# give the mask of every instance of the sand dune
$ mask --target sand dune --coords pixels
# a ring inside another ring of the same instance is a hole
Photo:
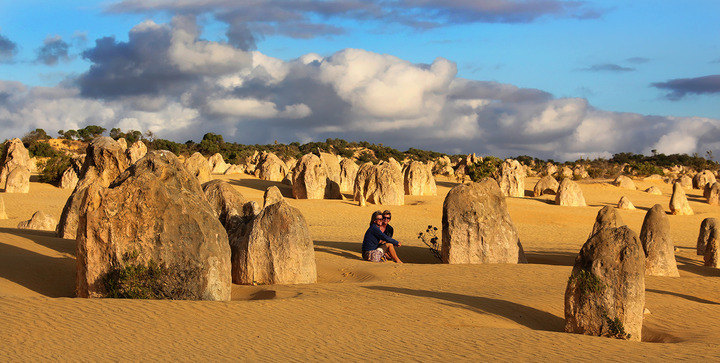
[[[670,216],[671,229],[681,278],[646,277],[646,306],[652,314],[646,315],[642,343],[638,343],[563,333],[563,294],[575,255],[587,238],[598,210],[627,196],[638,209],[619,211],[628,226],[639,233],[646,210],[659,202],[666,210],[672,186],[663,183],[636,181],[639,191],[623,190],[603,182],[581,183],[589,207],[559,207],[550,204],[553,196],[508,199],[509,208],[528,258],[528,265],[440,265],[416,236],[429,225],[440,227],[443,197],[454,183],[443,179],[438,182],[438,197],[406,197],[407,205],[391,208],[397,237],[405,244],[398,251],[407,264],[373,264],[359,260],[360,241],[373,210],[387,208],[379,206],[360,207],[348,200],[288,200],[306,216],[314,239],[319,280],[318,284],[291,286],[233,286],[233,302],[149,301],[74,298],[74,241],[55,238],[52,233],[14,229],[19,221],[27,219],[40,208],[58,218],[69,192],[44,184],[32,183],[30,195],[2,194],[10,220],[0,220],[0,333],[4,340],[0,354],[3,360],[61,359],[65,360],[136,359],[224,360],[331,359],[371,360],[410,359],[425,360],[458,359],[585,360],[720,359],[720,270],[704,268],[694,249],[701,219],[720,216],[720,207],[704,204],[701,190],[687,191],[694,216]],[[276,184],[289,197],[289,186],[235,175],[223,176],[251,200],[261,201],[265,187]],[[660,197],[640,191],[654,184],[665,193]],[[537,179],[529,177],[526,186],[531,189]]]

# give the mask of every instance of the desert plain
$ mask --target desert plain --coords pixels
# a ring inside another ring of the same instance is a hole
[[[264,189],[277,185],[289,203],[301,211],[310,226],[318,271],[318,283],[302,285],[233,286],[231,302],[75,298],[75,241],[57,238],[53,232],[15,229],[16,225],[40,209],[58,219],[71,191],[32,181],[29,194],[2,194],[9,219],[0,221],[0,334],[3,338],[0,360],[178,360],[185,361],[236,360],[259,361],[292,360],[526,360],[621,361],[689,359],[710,361],[720,358],[720,270],[702,266],[702,256],[696,256],[695,247],[701,221],[708,217],[720,218],[720,207],[706,204],[700,190],[686,190],[694,216],[668,215],[680,277],[646,277],[646,311],[641,342],[564,333],[563,295],[576,255],[590,233],[598,210],[627,196],[638,209],[618,211],[627,226],[639,234],[646,210],[659,203],[667,212],[672,186],[661,181],[634,180],[639,190],[622,189],[609,184],[610,180],[579,181],[588,207],[562,207],[553,204],[554,196],[507,198],[508,209],[519,234],[529,264],[442,265],[416,236],[430,226],[441,227],[443,199],[457,181],[438,176],[438,196],[407,196],[403,206],[358,206],[348,194],[343,200],[294,200],[289,186],[244,175],[214,175],[229,182],[248,199],[262,203]],[[403,243],[398,252],[405,264],[367,262],[360,259],[360,245],[373,210],[391,209],[396,238]],[[653,185],[659,187],[664,195],[654,195],[641,191]],[[528,195],[538,178],[527,178],[525,186]]]

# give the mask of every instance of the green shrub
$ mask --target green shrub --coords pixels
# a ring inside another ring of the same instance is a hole
[[[602,314],[606,321],[607,331],[603,335],[607,337],[619,339],[631,339],[631,334],[626,333],[622,321],[618,318],[611,319],[607,314]]]
[[[38,164],[38,169],[40,170],[39,181],[41,182],[55,184],[59,183],[64,172],[71,166],[72,162],[71,158],[64,154],[56,154],[56,155]]]
[[[113,298],[144,299],[172,299],[195,300],[199,299],[198,295],[190,289],[189,283],[197,278],[197,271],[191,269],[175,267],[171,268],[150,260],[147,265],[134,262],[138,254],[134,253],[126,253],[123,257],[123,262],[118,266],[114,266],[105,276],[103,280],[105,289],[108,297]]]
[[[468,176],[473,182],[477,182],[484,178],[489,177],[495,177],[502,162],[502,160],[498,158],[489,156],[483,158],[483,160],[475,164],[468,165],[466,172]]]
[[[604,289],[604,285],[602,281],[596,276],[591,272],[584,269],[581,269],[578,273],[570,276],[570,280],[575,279],[577,288],[583,295],[588,294],[596,294],[601,293]]]
[[[31,157],[53,157],[58,155],[58,152],[48,143],[44,141],[35,141],[30,144],[27,148]]]

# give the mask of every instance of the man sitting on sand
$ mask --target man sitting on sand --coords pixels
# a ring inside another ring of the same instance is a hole
[[[375,211],[372,215],[369,227],[364,236],[362,248],[363,259],[373,262],[381,262],[385,254],[389,255],[391,259],[397,263],[402,263],[396,253],[395,248],[401,245],[400,241],[395,240],[383,233],[381,227],[384,222],[383,212],[379,211]]]
[[[394,230],[392,226],[388,224],[390,221],[392,216],[390,211],[389,210],[385,210],[382,214],[383,214],[383,223],[381,227],[380,225],[380,229],[389,237],[392,238],[394,234]]]

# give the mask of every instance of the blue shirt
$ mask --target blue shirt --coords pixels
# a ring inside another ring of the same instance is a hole
[[[366,232],[364,236],[362,247],[363,252],[367,251],[371,251],[377,249],[380,245],[380,241],[384,241],[392,244],[396,246],[400,244],[398,241],[393,239],[382,232],[378,226],[374,222]]]

